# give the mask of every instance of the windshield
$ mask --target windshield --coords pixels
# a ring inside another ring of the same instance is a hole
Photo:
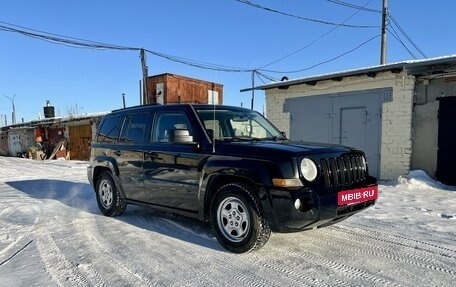
[[[285,139],[284,135],[279,131],[268,121],[260,114],[257,112],[245,109],[221,109],[219,108],[214,110],[204,109],[196,110],[205,127],[206,131],[211,139],[220,140],[268,140]]]

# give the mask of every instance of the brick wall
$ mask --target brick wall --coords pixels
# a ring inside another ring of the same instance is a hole
[[[266,91],[266,117],[281,131],[286,132],[288,136],[290,133],[290,113],[286,112],[283,112],[284,103],[286,98],[287,98],[287,94],[281,90],[276,89],[272,90]],[[271,92],[271,95],[268,94]]]
[[[286,99],[296,97],[322,95],[334,93],[364,90],[379,88],[393,88],[392,102],[383,103],[382,110],[381,144],[380,153],[380,178],[386,180],[395,180],[400,175],[406,174],[410,171],[410,166],[412,146],[412,115],[414,87],[415,86],[414,77],[407,76],[403,73],[396,74],[389,72],[378,73],[376,77],[358,76],[346,77],[340,82],[330,80],[320,81],[314,86],[304,84],[290,87],[286,90],[276,89],[265,90],[266,100],[266,114],[269,120],[277,126],[282,131],[290,134],[290,113],[283,113],[283,107]]]
[[[412,146],[412,115],[413,105],[414,81],[414,77],[406,77],[401,79],[397,79],[393,87],[393,101],[388,103],[383,103],[382,120],[381,164],[381,179],[396,179],[400,175],[407,174],[410,169]]]

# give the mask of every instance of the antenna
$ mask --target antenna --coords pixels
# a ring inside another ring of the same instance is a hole
[[[211,92],[212,96],[213,110],[213,128],[212,145],[212,152],[215,153],[215,140],[216,122],[216,107],[214,95],[214,91],[215,87],[214,83],[212,83]]]
[[[254,104],[255,90],[255,69],[254,71],[253,69],[251,78],[252,88],[251,105],[251,110],[255,109],[254,108]]]

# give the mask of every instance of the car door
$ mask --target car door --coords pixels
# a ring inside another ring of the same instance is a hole
[[[147,126],[150,116],[146,113],[137,113],[139,114],[126,115],[123,121],[121,133],[119,139],[118,144],[112,153],[114,158],[116,158],[121,185],[127,199],[144,202],[147,201],[144,190],[143,162],[144,160],[144,145],[146,136]]]
[[[195,143],[193,143],[195,133],[191,123],[184,110],[177,109],[156,113],[152,128],[150,140],[146,149],[144,156],[144,175],[145,191],[149,203],[156,205],[193,212],[197,212],[198,183],[197,166],[202,156],[198,151]],[[188,141],[179,140],[172,136],[177,132],[186,134]]]

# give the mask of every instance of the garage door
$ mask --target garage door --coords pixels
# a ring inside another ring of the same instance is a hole
[[[436,175],[437,179],[446,184],[451,185],[456,185],[456,171],[453,164],[456,162],[456,129],[455,125],[456,119],[456,97],[445,97],[437,99],[439,100],[438,142],[437,161],[437,168]]]
[[[69,142],[70,156],[72,160],[89,160],[90,156],[90,142],[92,137],[91,128],[91,124],[76,126],[69,126]]]
[[[378,89],[302,97],[287,99],[284,106],[284,112],[290,112],[290,139],[311,142],[319,142],[335,144],[340,144],[361,149],[365,152],[369,165],[370,174],[379,177],[381,122],[381,111],[382,103],[391,98],[392,91],[392,88]]]

